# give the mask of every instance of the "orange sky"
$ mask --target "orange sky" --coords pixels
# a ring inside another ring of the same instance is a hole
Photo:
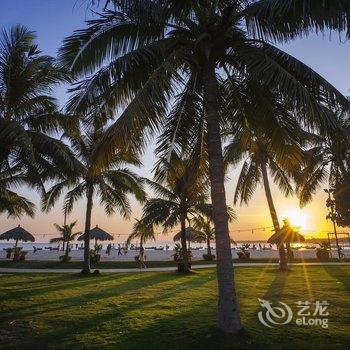
[[[240,230],[244,230],[261,227],[267,227],[271,226],[271,221],[263,189],[260,186],[250,201],[249,206],[235,207],[238,220],[230,225],[231,236],[237,241],[244,240],[263,240],[268,238],[271,234],[271,229],[262,230],[237,232]],[[63,224],[63,218],[60,201],[54,209],[47,214],[43,213],[38,210],[34,219],[24,217],[20,220],[12,219],[8,219],[4,216],[1,216],[1,232],[11,228],[19,223],[32,233],[37,236],[37,241],[48,241],[56,231],[52,223]],[[316,231],[331,230],[332,228],[331,224],[327,222],[325,218],[327,214],[325,203],[326,195],[323,190],[319,190],[312,203],[300,211],[305,218],[305,223],[301,228],[306,237],[321,237],[326,235],[322,233]],[[131,220],[128,221],[123,219],[117,214],[110,217],[106,216],[102,208],[97,203],[93,209],[92,226],[97,224],[113,234],[121,234],[117,241],[124,241],[126,237],[130,232],[134,218],[139,218],[141,215],[141,206],[133,199],[132,204],[133,212]],[[298,201],[296,197],[285,198],[281,195],[276,187],[272,185],[272,190],[276,208],[281,222],[288,212],[298,211]],[[68,218],[68,222],[78,219],[78,230],[83,230],[84,225],[85,201],[83,200],[76,205],[72,213]],[[232,206],[233,198],[233,191],[237,177],[237,171],[230,171],[229,176],[230,180],[226,183],[227,195],[227,203]],[[25,191],[29,198],[37,204],[39,204],[39,196],[32,191],[29,192]],[[150,176],[149,172],[151,168],[151,164],[143,170],[139,170],[139,174]],[[158,236],[161,241],[172,240],[172,235],[176,232],[171,232],[168,237],[162,235]],[[52,234],[44,238],[43,234]],[[290,218],[293,225],[293,217]]]

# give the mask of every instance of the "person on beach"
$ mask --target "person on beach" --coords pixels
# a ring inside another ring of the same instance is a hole
[[[141,270],[143,268],[147,268],[146,264],[145,263],[146,258],[145,253],[145,251],[143,247],[140,247],[139,256],[139,261]]]
[[[122,255],[121,246],[122,245],[118,244],[118,256],[121,255]]]
[[[109,244],[107,246],[106,253],[109,257],[111,250],[112,247],[111,244]]]

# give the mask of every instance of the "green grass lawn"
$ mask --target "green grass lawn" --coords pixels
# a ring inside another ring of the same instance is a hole
[[[350,266],[310,266],[306,267],[294,267],[290,273],[283,275],[274,268],[236,267],[236,277],[241,314],[245,330],[240,336],[224,336],[216,330],[216,308],[217,300],[215,269],[200,270],[185,276],[174,273],[162,273],[104,274],[99,277],[80,277],[71,274],[9,275],[0,276],[0,349],[160,349],[343,349],[349,346],[350,320]],[[294,303],[300,300],[326,300],[330,303],[329,329],[324,329],[318,326],[297,326],[295,322],[271,329],[259,323],[257,313],[260,309],[258,298],[288,303],[295,311]]]
[[[47,269],[51,268],[58,269],[78,269],[83,268],[83,261],[72,261],[65,263],[58,261],[29,260],[21,262],[14,262],[10,260],[0,260],[0,268],[14,268],[27,269],[36,268]],[[106,269],[129,268],[137,268],[140,266],[134,261],[102,261],[91,267],[94,269]],[[233,259],[234,263],[276,263],[280,260],[276,258],[267,259],[263,257],[259,259],[251,259],[247,260]],[[151,268],[154,267],[176,267],[176,263],[172,259],[167,261],[147,261],[147,267]],[[192,265],[215,264],[215,261],[196,260],[192,261]],[[306,260],[298,259],[294,259],[293,262],[296,263],[304,262]],[[319,262],[319,259],[308,259],[306,262]],[[329,259],[329,262],[339,262],[339,259]],[[350,262],[350,259],[343,259],[342,262]]]

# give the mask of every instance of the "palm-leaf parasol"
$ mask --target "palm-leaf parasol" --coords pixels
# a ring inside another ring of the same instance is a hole
[[[190,249],[190,242],[197,242],[199,243],[203,241],[203,239],[198,238],[201,236],[197,233],[197,231],[191,227],[187,227],[185,230],[186,241],[187,239],[189,246]],[[173,241],[180,241],[181,239],[181,231],[180,231],[173,237]]]
[[[102,229],[97,226],[99,225],[96,225],[96,227],[90,230],[90,237],[91,239],[95,239],[95,242],[100,241],[109,241],[113,240],[113,236]],[[83,233],[80,237],[79,235],[78,241],[83,241],[84,239],[84,235]]]
[[[305,240],[304,236],[298,233],[298,231],[294,228],[293,228],[286,220],[283,227],[272,235],[268,240],[267,242],[272,244],[291,243],[304,242]]]
[[[34,236],[19,225],[18,226],[14,228],[7,231],[0,235],[0,240],[8,240],[12,239],[16,240],[15,247],[17,247],[18,241],[29,242],[27,241],[34,242],[35,240]]]

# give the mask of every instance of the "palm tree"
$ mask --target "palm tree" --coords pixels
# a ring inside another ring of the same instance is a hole
[[[285,196],[290,196],[293,192],[292,182],[293,172],[299,171],[302,160],[303,154],[302,146],[310,135],[302,130],[298,124],[291,116],[287,114],[275,116],[274,124],[271,126],[272,119],[269,125],[270,130],[264,130],[264,126],[257,130],[255,123],[251,124],[247,119],[242,118],[240,126],[235,128],[237,131],[231,133],[233,141],[225,148],[225,159],[227,163],[236,166],[243,160],[242,168],[237,183],[234,196],[234,204],[237,204],[239,199],[241,203],[248,203],[259,183],[263,184],[270,213],[275,232],[279,232],[281,228],[273,199],[269,180],[268,171],[269,170],[274,181]],[[283,242],[279,242],[278,246],[280,258],[280,267],[281,271],[287,271],[288,267],[286,255]],[[287,243],[287,250],[290,251],[289,243]]]
[[[193,218],[192,221],[193,227],[195,230],[195,235],[197,240],[200,241],[205,241],[207,245],[207,252],[208,256],[212,256],[211,251],[210,242],[215,239],[215,228],[213,227],[210,219],[199,215],[199,216]]]
[[[69,75],[66,70],[59,66],[52,57],[41,54],[35,42],[36,35],[23,26],[15,25],[8,32],[4,30],[0,37],[0,152],[1,156],[0,162],[8,162],[11,168],[14,163],[17,168],[21,165],[25,169],[27,177],[31,177],[31,182],[36,177],[36,184],[42,189],[42,181],[53,175],[57,168],[73,167],[69,149],[64,143],[54,137],[65,127],[73,128],[76,122],[71,118],[59,114],[56,101],[51,95],[53,88],[60,83],[69,81]]]
[[[215,229],[213,225],[212,206],[208,204],[208,211],[204,214],[199,215],[192,218],[191,223],[194,230],[195,236],[198,241],[205,241],[207,245],[207,254],[211,257],[211,251],[210,242],[215,240]],[[227,207],[228,216],[230,222],[237,218],[234,211],[231,207]]]
[[[312,7],[308,0],[295,1],[275,0],[238,1],[234,0],[198,1],[107,0],[100,18],[87,23],[89,28],[77,31],[65,41],[60,53],[61,61],[78,76],[84,76],[84,80],[76,88],[76,93],[71,105],[74,110],[97,110],[105,116],[114,116],[115,110],[122,110],[118,119],[112,124],[101,145],[105,163],[117,144],[126,143],[130,146],[146,146],[141,137],[154,134],[167,122],[166,115],[175,94],[182,90],[182,107],[186,105],[188,94],[195,95],[199,105],[203,107],[206,128],[212,198],[216,238],[219,297],[219,327],[226,332],[234,333],[242,329],[235,295],[224,182],[224,168],[221,139],[220,118],[222,103],[220,85],[226,69],[236,88],[236,105],[240,103],[240,81],[247,76],[259,82],[263,87],[278,91],[281,97],[290,103],[294,110],[303,112],[304,122],[315,127],[327,127],[332,124],[324,105],[350,107],[346,98],[310,68],[272,44],[271,42],[281,43],[306,34],[311,30],[323,31],[328,28],[349,33],[350,6],[346,0],[313,2]],[[197,120],[187,120],[184,107],[173,113],[174,139],[182,123],[192,126],[191,130],[199,130]],[[186,143],[191,141],[180,136]]]
[[[94,194],[99,197],[100,203],[104,205],[105,212],[109,215],[115,214],[116,208],[124,218],[128,218],[131,211],[130,203],[127,194],[133,194],[140,202],[144,201],[146,197],[143,187],[143,180],[130,170],[124,166],[126,164],[139,166],[140,163],[136,155],[129,151],[125,150],[117,150],[107,166],[99,167],[96,160],[99,156],[98,152],[96,153],[97,145],[103,134],[103,130],[95,128],[82,135],[79,134],[71,135],[69,140],[76,155],[75,161],[78,165],[75,174],[70,173],[66,176],[62,176],[60,180],[47,192],[43,199],[43,209],[47,211],[52,207],[65,189],[69,190],[65,196],[64,207],[64,212],[69,213],[72,211],[74,203],[84,196],[87,199],[86,208],[84,238],[84,264],[83,273],[90,273],[90,261],[89,257],[91,218],[94,199]]]
[[[308,148],[304,151],[303,166],[295,177],[297,185],[297,192],[301,206],[305,206],[311,201],[313,196],[320,187],[327,181],[331,187],[341,179],[348,178],[350,171],[350,158],[349,154],[350,146],[349,132],[350,128],[349,117],[346,113],[336,113],[334,120],[337,126],[337,131],[329,130],[326,134],[314,137]]]
[[[33,218],[34,214],[35,205],[26,198],[10,190],[4,188],[0,188],[0,213],[7,213],[9,217],[20,217],[24,214],[28,215]]]
[[[50,240],[50,243],[54,243],[63,242],[64,245],[66,242],[66,248],[64,257],[61,261],[67,262],[69,259],[69,243],[75,240],[76,237],[82,233],[80,232],[75,232],[74,234],[73,230],[77,223],[77,221],[73,221],[75,222],[61,226],[55,223],[54,225],[55,227],[61,235],[61,237],[54,238]]]
[[[133,239],[139,239],[140,245],[140,251],[143,247],[143,245],[146,241],[151,240],[155,240],[156,238],[155,233],[153,228],[153,224],[145,223],[141,220],[137,220],[136,218],[136,222],[133,226],[133,230],[132,232],[128,237],[126,244],[129,245]]]
[[[189,267],[188,254],[186,242],[186,220],[189,224],[190,216],[198,214],[198,212],[208,212],[208,205],[204,204],[207,197],[206,191],[207,185],[207,178],[206,173],[199,164],[198,158],[193,159],[193,157],[182,158],[175,153],[177,152],[172,152],[169,161],[161,159],[156,170],[155,181],[146,180],[148,184],[158,198],[150,198],[145,204],[143,210],[142,222],[147,225],[162,225],[165,232],[179,225],[181,226],[181,241],[184,269],[185,273],[189,271]]]
[[[34,215],[35,205],[25,197],[21,196],[15,192],[10,190],[24,184],[29,184],[27,180],[28,180],[25,174],[20,173],[20,167],[19,169],[15,166],[10,167],[7,161],[2,162],[2,164],[0,160],[0,213],[6,213],[10,217],[20,217],[25,214],[33,218]]]

